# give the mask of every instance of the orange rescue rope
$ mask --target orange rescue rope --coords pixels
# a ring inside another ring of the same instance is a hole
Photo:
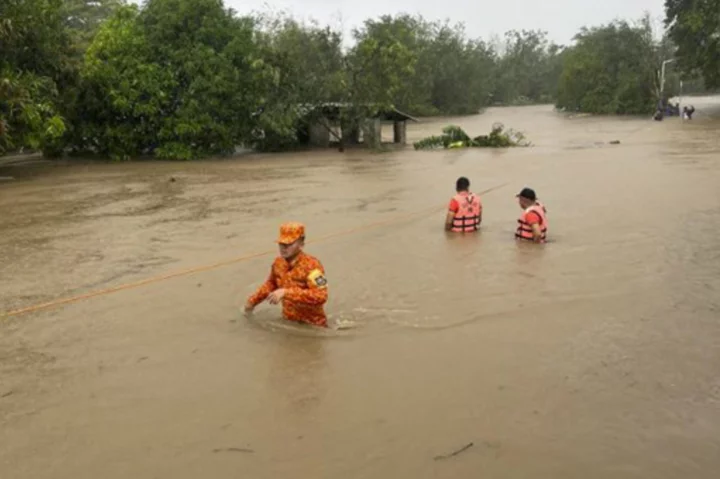
[[[242,256],[211,264],[165,274],[130,283],[60,299],[34,305],[4,313],[1,317],[11,317],[51,308],[124,290],[135,288],[157,282],[210,270],[264,256],[275,254],[277,250],[274,249]],[[382,221],[371,223],[323,236],[307,241],[308,244],[321,242],[336,237],[349,235],[357,232],[422,216],[442,210],[445,206],[432,208]],[[478,193],[483,195],[507,185],[503,184]]]

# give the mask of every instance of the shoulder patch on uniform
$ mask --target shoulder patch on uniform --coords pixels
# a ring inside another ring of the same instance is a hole
[[[325,288],[327,285],[327,280],[326,278],[320,269],[314,269],[309,273],[308,278],[309,282],[316,287],[321,288]]]

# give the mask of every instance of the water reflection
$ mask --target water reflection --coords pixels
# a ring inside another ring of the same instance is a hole
[[[321,412],[322,398],[327,394],[327,387],[326,376],[330,362],[326,349],[326,341],[320,337],[306,336],[302,337],[279,333],[275,341],[269,346],[272,350],[269,356],[269,363],[267,385],[272,392],[270,396],[280,416],[291,422],[298,422],[296,429],[302,429],[302,424],[312,420]]]

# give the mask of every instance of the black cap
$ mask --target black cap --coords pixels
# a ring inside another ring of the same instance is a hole
[[[530,188],[523,188],[521,192],[517,195],[515,196],[520,197],[522,197],[532,201],[536,201],[537,198],[534,190]]]

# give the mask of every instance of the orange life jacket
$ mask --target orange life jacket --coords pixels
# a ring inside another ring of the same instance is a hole
[[[546,240],[548,225],[545,206],[541,202],[537,202],[523,211],[518,221],[518,227],[515,234],[516,238],[533,241],[533,233],[531,225],[528,223],[527,218],[530,212],[534,212],[539,216],[540,220],[539,226],[541,231],[541,242],[545,242]]]
[[[463,192],[454,196],[454,199],[457,203],[459,207],[454,216],[451,231],[456,232],[470,232],[477,231],[480,223],[480,215],[482,211],[482,205],[478,196],[471,193]]]

